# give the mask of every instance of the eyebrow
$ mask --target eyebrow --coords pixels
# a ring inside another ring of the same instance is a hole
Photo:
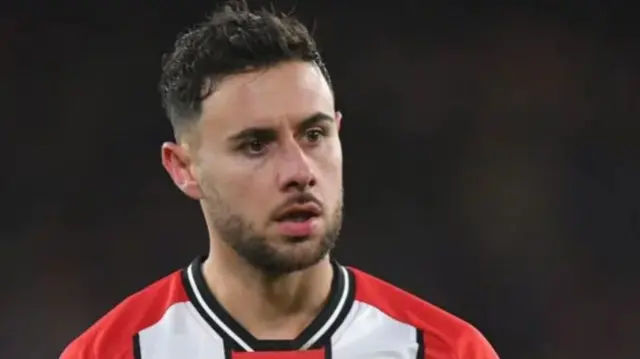
[[[229,139],[232,142],[239,142],[246,139],[251,138],[259,137],[260,138],[266,138],[275,137],[276,132],[273,128],[269,127],[252,127],[244,129],[237,133],[230,136]],[[321,112],[317,112],[312,115],[307,117],[296,126],[299,128],[308,128],[321,122],[334,121],[333,117],[325,113]]]

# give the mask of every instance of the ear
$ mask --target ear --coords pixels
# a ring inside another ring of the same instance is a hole
[[[195,170],[193,165],[192,154],[186,146],[170,142],[166,142],[162,144],[161,153],[161,157],[163,166],[177,187],[190,198],[198,200],[202,198],[202,194],[198,182],[194,173]]]
[[[335,116],[336,123],[338,130],[339,131],[340,131],[342,122],[342,113],[340,111],[336,111]]]

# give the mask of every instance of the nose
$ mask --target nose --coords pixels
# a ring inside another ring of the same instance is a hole
[[[287,192],[292,190],[302,192],[316,185],[316,178],[312,167],[309,158],[299,144],[294,142],[282,148],[282,157],[279,165],[278,178],[278,185],[282,191]]]

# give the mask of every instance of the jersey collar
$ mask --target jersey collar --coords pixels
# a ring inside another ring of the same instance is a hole
[[[332,265],[334,273],[328,300],[321,312],[299,336],[292,340],[261,340],[256,338],[237,322],[219,303],[206,284],[201,268],[205,257],[198,257],[182,273],[183,283],[190,301],[204,319],[223,339],[230,346],[232,351],[276,351],[317,349],[328,345],[334,332],[339,328],[350,310],[354,301],[355,293],[355,284],[353,274],[346,268],[333,261]]]

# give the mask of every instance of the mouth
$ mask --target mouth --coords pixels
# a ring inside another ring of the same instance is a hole
[[[321,209],[316,205],[312,203],[301,205],[295,205],[290,207],[286,209],[276,217],[276,222],[287,222],[302,223],[318,217],[321,215]]]

